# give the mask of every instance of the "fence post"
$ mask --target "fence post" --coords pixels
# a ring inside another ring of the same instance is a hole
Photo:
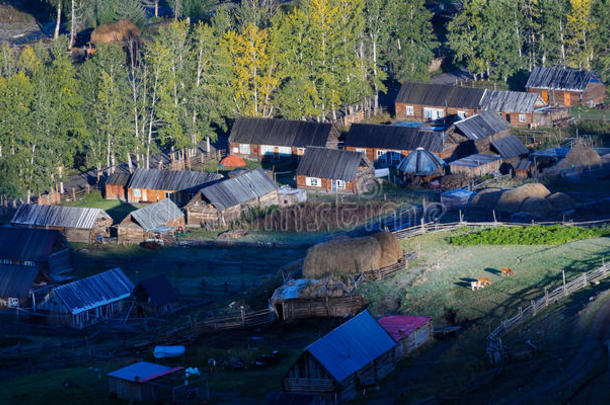
[[[521,322],[523,319],[523,309],[520,305],[519,310],[519,318]]]
[[[583,287],[584,289],[587,285],[587,273],[583,273]]]
[[[545,307],[549,305],[548,294],[548,288],[546,287],[544,288],[545,296]]]
[[[530,304],[532,308],[533,312],[533,316],[535,317],[537,313],[535,302],[536,301],[532,299]]]
[[[566,285],[565,270],[562,270],[563,289],[563,295],[566,296]]]

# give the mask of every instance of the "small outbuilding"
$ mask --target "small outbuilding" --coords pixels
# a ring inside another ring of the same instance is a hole
[[[225,228],[232,222],[240,218],[242,214],[254,208],[265,209],[273,205],[279,205],[278,187],[273,181],[261,168],[244,172],[235,177],[204,188],[197,193],[185,207],[187,222],[188,226],[202,226],[210,228]]]
[[[283,390],[287,392],[300,392],[317,394],[329,401],[347,401],[355,398],[359,395],[368,387],[372,387],[393,371],[394,366],[398,359],[397,343],[392,338],[374,318],[366,310],[330,332],[307,347],[289,370],[282,382]]]
[[[105,191],[104,195],[105,199],[111,199],[126,200],[126,188],[130,178],[130,174],[126,172],[120,171],[116,171],[116,172],[108,176],[105,182]]]
[[[0,309],[4,307],[13,308],[25,307],[33,295],[33,288],[46,284],[46,280],[42,275],[38,267],[0,263]]]
[[[301,160],[296,170],[297,184],[298,188],[308,189],[329,192],[339,192],[354,193],[369,190],[375,178],[374,166],[370,160],[363,154],[359,152],[315,147],[309,147]]]
[[[500,116],[497,112],[488,110],[481,113],[462,120],[455,123],[455,132],[465,137],[465,142],[473,142],[477,153],[484,153],[490,151],[490,142],[497,139],[510,135],[510,124]]]
[[[400,357],[406,357],[414,351],[431,340],[433,332],[432,318],[428,317],[401,315],[394,315],[381,318],[378,322],[399,345],[398,350]]]
[[[117,227],[118,242],[123,244],[140,243],[150,239],[161,239],[163,235],[170,233],[179,227],[183,227],[185,223],[184,213],[169,199],[165,199],[157,203],[148,205],[132,212],[125,217]]]
[[[544,102],[553,106],[562,106],[566,107],[579,106],[593,106],[603,103],[605,98],[605,87],[600,77],[595,73],[591,71],[574,69],[561,67],[545,67],[543,66],[534,68],[529,77],[526,86],[528,92],[539,93]]]
[[[400,163],[397,167],[397,172],[404,182],[427,182],[444,175],[446,164],[440,157],[422,148],[419,148],[414,151],[402,159]]]
[[[178,291],[164,275],[159,275],[142,281],[135,287],[133,294],[136,300],[137,308],[137,314],[142,317],[144,316],[160,314],[173,311],[179,307],[180,296]]]
[[[500,167],[502,163],[502,159],[499,155],[483,154],[475,154],[449,163],[450,172],[453,174],[463,174],[469,177],[478,177],[492,174],[500,172]]]
[[[306,190],[289,188],[285,187],[282,187],[278,190],[279,204],[282,207],[286,207],[296,205],[307,202],[307,194]]]
[[[18,208],[11,221],[11,226],[42,229],[52,229],[60,231],[68,241],[77,242],[92,243],[110,235],[110,228],[113,223],[112,218],[104,211],[98,208],[73,207],[69,206],[23,204]]]

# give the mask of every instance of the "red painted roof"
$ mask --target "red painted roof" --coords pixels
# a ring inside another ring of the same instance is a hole
[[[387,316],[382,318],[378,321],[381,325],[395,341],[399,341],[406,337],[418,328],[431,321],[431,317],[412,316],[404,315],[393,315],[391,316]]]

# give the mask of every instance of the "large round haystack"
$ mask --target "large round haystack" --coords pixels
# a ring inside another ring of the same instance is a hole
[[[308,278],[320,278],[337,274],[359,274],[363,271],[369,271],[378,269],[381,257],[381,249],[380,245],[375,238],[369,237],[364,238],[355,238],[343,240],[336,240],[316,245],[310,248],[304,262],[303,269],[303,277]]]
[[[379,267],[383,267],[391,265],[397,263],[403,256],[403,251],[401,246],[398,240],[395,235],[390,232],[380,232],[373,235],[379,244],[381,248],[381,256],[380,260]]]
[[[103,24],[96,28],[91,34],[90,42],[96,44],[104,43],[107,44],[121,44],[131,38],[139,39],[141,32],[137,27],[127,19],[124,19],[112,24]]]
[[[472,207],[486,209],[491,210],[495,209],[496,205],[502,194],[503,190],[497,189],[486,189],[481,191],[474,195],[469,204]]]
[[[530,184],[525,184],[514,189],[503,192],[497,203],[496,208],[497,211],[507,213],[514,213],[519,211],[523,203],[526,199],[535,197],[543,199],[552,193],[543,185],[539,183],[528,183]]]
[[[542,219],[548,218],[553,213],[553,209],[550,202],[547,199],[538,197],[530,197],[525,200],[522,205],[520,211],[529,214],[533,217],[537,218]]]
[[[570,150],[566,156],[565,161],[569,166],[582,166],[587,167],[594,166],[598,166],[602,164],[602,160],[598,153],[589,147],[579,143],[573,146]]]
[[[568,195],[559,191],[548,196],[546,199],[551,205],[554,211],[560,212],[567,211],[571,210],[575,208],[575,203],[572,198]]]

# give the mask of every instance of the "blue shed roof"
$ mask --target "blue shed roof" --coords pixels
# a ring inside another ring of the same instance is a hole
[[[377,321],[365,310],[350,320],[344,323],[310,345],[306,349],[332,376],[339,383],[396,346],[396,343]]]
[[[141,361],[107,374],[108,376],[132,382],[138,382],[140,383],[149,381],[172,373],[183,369],[183,367],[170,367],[145,361]]]

